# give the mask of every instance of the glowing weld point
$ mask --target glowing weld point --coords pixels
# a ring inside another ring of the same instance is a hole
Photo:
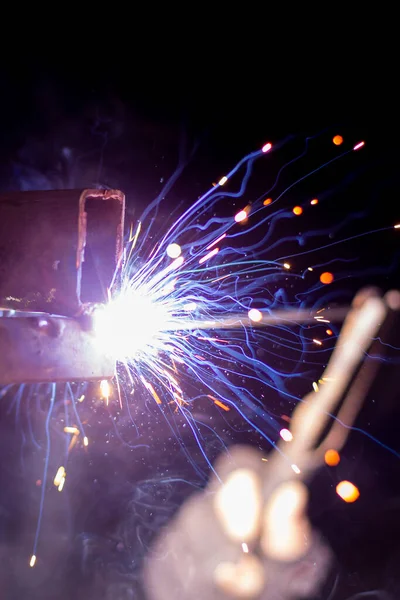
[[[221,186],[223,186],[228,180],[229,179],[225,176],[224,176],[219,180],[218,184]]]
[[[32,555],[30,559],[29,565],[33,568],[35,566],[36,560],[37,559],[36,555]]]
[[[287,429],[286,430],[285,428],[280,431],[280,435],[283,440],[287,442],[288,442],[292,441],[293,437],[292,433]]]
[[[397,224],[393,227],[396,229],[400,229],[400,224]]]
[[[181,247],[176,243],[171,243],[167,248],[166,252],[169,257],[173,259],[174,259],[178,258],[181,254]]]
[[[270,143],[266,143],[262,148],[262,152],[265,153],[266,153],[272,148],[272,144]]]
[[[244,542],[242,542],[242,549],[244,553],[248,553],[249,552],[248,545]]]
[[[219,252],[219,248],[216,248],[210,252],[199,260],[199,264],[201,264],[205,262],[209,259],[215,255]]]
[[[366,144],[364,143],[366,142],[362,141],[360,142],[353,147],[354,152],[355,151],[361,148]]]
[[[262,313],[257,309],[253,309],[255,308],[248,310],[248,315],[249,319],[255,322],[260,322],[262,319]]]
[[[245,210],[242,210],[236,214],[234,218],[237,223],[242,222],[247,219],[247,215],[248,216]]]
[[[289,263],[284,263],[283,266],[285,269],[289,270],[291,267]]]
[[[301,471],[297,465],[293,464],[292,463],[291,467],[293,471],[297,474],[300,474],[301,472]]]

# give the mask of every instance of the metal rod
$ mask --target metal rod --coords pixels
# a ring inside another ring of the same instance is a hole
[[[224,316],[219,316],[213,319],[209,317],[206,319],[197,319],[173,322],[167,329],[171,331],[203,329],[239,329],[245,327],[263,327],[289,325],[296,325],[312,323],[343,322],[350,310],[350,307],[342,307],[315,312],[306,309],[292,310],[284,310],[258,311],[257,316],[259,320],[252,319],[248,316],[248,312],[244,313],[235,313]]]

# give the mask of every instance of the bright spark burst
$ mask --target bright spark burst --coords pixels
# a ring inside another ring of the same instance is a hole
[[[287,262],[294,255],[277,249],[298,240],[297,234],[281,236],[276,243],[274,230],[282,220],[303,214],[302,206],[281,210],[279,205],[286,190],[274,197],[274,188],[267,190],[242,210],[236,201],[244,195],[253,164],[258,159],[268,161],[272,145],[267,143],[259,149],[245,157],[174,221],[163,223],[162,236],[155,216],[159,207],[159,199],[148,207],[139,221],[131,226],[126,248],[121,285],[109,290],[109,302],[94,312],[95,331],[103,351],[114,356],[117,364],[115,386],[102,381],[99,392],[109,405],[117,398],[126,398],[139,387],[163,411],[170,403],[193,426],[182,379],[194,381],[198,393],[225,415],[234,411],[269,443],[273,444],[278,432],[289,443],[293,437],[288,429],[281,429],[253,391],[255,378],[266,390],[275,391],[291,400],[298,400],[286,388],[287,371],[272,366],[268,360],[260,360],[253,348],[249,331],[259,325],[271,325],[271,331],[259,329],[258,337],[272,358],[278,355],[274,348],[277,342],[292,348],[301,361],[304,349],[303,333],[291,333],[273,323],[273,317],[288,300],[288,282],[293,278],[304,280],[296,271],[295,261]],[[64,433],[72,437],[69,450],[75,445],[88,447],[89,441],[77,412],[74,426],[65,426]],[[65,469],[61,466],[53,483],[61,491],[65,483]],[[334,275],[319,268],[317,276],[324,285],[333,281]],[[232,208],[229,216],[216,218],[217,208],[221,204]],[[76,410],[76,402],[83,403],[85,396],[80,390],[72,407]],[[298,310],[302,304],[294,297],[290,307]],[[30,565],[36,562],[37,537]],[[307,278],[313,277],[313,267],[307,267]],[[308,340],[319,346],[321,342],[310,335]],[[301,469],[291,463],[292,470],[298,475]],[[318,319],[314,319],[314,327],[322,327]],[[361,142],[352,148],[359,150],[365,143]],[[255,298],[260,309],[251,308]],[[319,199],[313,198],[310,205],[319,204]],[[281,277],[282,284],[277,287],[277,277]],[[216,337],[213,327],[221,329]],[[287,189],[294,189],[296,180]],[[224,323],[229,326],[224,334]]]

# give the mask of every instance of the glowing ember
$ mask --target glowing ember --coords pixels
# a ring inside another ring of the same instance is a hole
[[[321,283],[325,284],[326,285],[331,284],[334,280],[334,276],[332,273],[328,272],[325,272],[321,274],[320,279]]]
[[[355,485],[348,481],[344,480],[339,483],[336,488],[337,494],[347,503],[352,503],[356,501],[359,497],[360,493],[358,489]]]

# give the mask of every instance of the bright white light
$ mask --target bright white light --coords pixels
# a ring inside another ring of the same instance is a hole
[[[176,243],[173,243],[169,244],[166,251],[168,256],[173,259],[175,259],[179,257],[181,253],[181,247]]]
[[[234,218],[237,223],[242,222],[247,219],[247,213],[245,210],[241,210],[236,214]]]
[[[253,308],[248,311],[248,316],[250,320],[256,322],[260,322],[262,319],[262,313],[257,309]]]
[[[292,441],[293,437],[292,433],[287,429],[286,430],[285,428],[280,431],[280,435],[284,441],[288,442]]]
[[[146,352],[155,355],[161,343],[160,337],[162,332],[167,330],[168,326],[169,316],[166,305],[159,301],[154,303],[149,295],[132,290],[128,290],[117,298],[95,312],[94,319],[95,330],[100,344],[105,351],[115,356],[117,360],[134,360],[139,353]]]
[[[197,304],[194,302],[189,302],[183,306],[183,310],[187,312],[192,312],[196,310],[197,308]]]

